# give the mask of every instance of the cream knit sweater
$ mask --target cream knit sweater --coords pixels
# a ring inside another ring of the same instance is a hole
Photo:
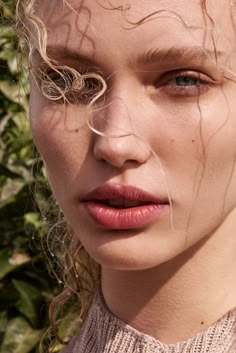
[[[236,352],[236,345],[234,341],[236,333],[236,309],[230,311],[219,320],[208,328],[208,329],[189,339],[175,344],[163,344],[158,340],[146,334],[139,332],[123,322],[112,314],[106,306],[103,299],[98,292],[95,297],[87,318],[83,326],[78,335],[74,337],[70,343],[63,349],[61,353],[227,353],[231,353]]]

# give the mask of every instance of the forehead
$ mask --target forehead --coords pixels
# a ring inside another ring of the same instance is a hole
[[[230,0],[207,0],[207,12],[203,10],[202,0],[150,0],[146,1],[136,0],[125,1],[121,0],[50,0],[52,1],[42,0],[37,5],[36,12],[46,25],[48,32],[48,45],[64,47],[91,57],[99,57],[99,55],[115,55],[122,60],[124,54],[131,56],[140,49],[144,50],[150,47],[176,47],[180,42],[182,46],[199,46],[211,50],[217,46],[217,50],[228,53],[232,51],[235,40],[233,12]]]

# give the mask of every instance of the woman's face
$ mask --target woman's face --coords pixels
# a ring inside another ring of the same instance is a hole
[[[30,104],[32,133],[38,148],[45,162],[51,186],[58,201],[75,234],[93,258],[104,266],[122,269],[139,269],[150,268],[171,259],[202,239],[217,231],[224,232],[226,222],[235,223],[236,187],[235,163],[236,153],[236,87],[233,74],[236,70],[235,51],[235,36],[230,1],[212,0],[207,3],[208,16],[203,12],[200,0],[186,0],[114,1],[98,0],[70,1],[71,8],[55,0],[49,3],[45,0],[38,5],[37,13],[46,23],[48,30],[48,53],[62,65],[67,65],[83,73],[94,72],[101,74],[106,82],[108,91],[90,108],[82,99],[73,104],[56,103],[44,97],[32,79]],[[90,80],[88,84],[98,91],[99,83]],[[36,50],[33,55],[33,63],[41,63]],[[88,128],[86,121],[90,121],[97,133]]]

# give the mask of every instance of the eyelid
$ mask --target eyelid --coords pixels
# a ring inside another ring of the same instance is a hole
[[[75,68],[71,69],[66,67],[57,67],[55,69],[45,65],[44,70],[41,70],[42,78],[40,84],[41,90],[44,96],[50,100],[66,103],[89,105],[95,98],[100,96],[100,92],[104,93],[104,87],[101,75],[94,73],[96,72],[90,73],[89,72],[85,73],[78,72]]]
[[[175,70],[168,72],[164,74],[159,78],[157,82],[156,87],[159,87],[165,84],[178,77],[191,77],[197,79],[203,83],[213,84],[219,82],[215,80],[210,76],[206,74],[199,71],[188,69],[182,69],[180,70]]]
[[[202,94],[206,93],[220,84],[221,84],[221,81],[216,81],[209,75],[200,71],[193,70],[189,69],[182,69],[180,70],[175,70],[167,72],[160,76],[152,87],[153,87],[151,92],[155,95],[164,93],[163,94],[171,99],[181,99],[193,98]],[[197,81],[193,84],[179,85],[177,83],[177,78],[187,78]]]

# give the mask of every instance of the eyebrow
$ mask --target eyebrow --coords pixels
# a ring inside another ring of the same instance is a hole
[[[84,55],[75,50],[64,47],[66,46],[58,45],[50,45],[48,46],[47,47],[47,54],[49,58],[57,61],[64,60],[74,60],[79,61],[77,62],[91,66],[97,65],[96,64],[93,58],[89,58],[89,56]],[[33,52],[33,56],[37,56],[41,57],[40,53],[37,48]]]
[[[195,47],[172,47],[167,49],[159,48],[151,49],[133,59],[131,66],[135,65],[136,66],[153,64],[154,63],[161,63],[178,62],[180,61],[185,63],[189,62],[194,63],[205,62],[207,59],[214,60],[214,62],[217,62],[218,58],[223,56],[226,54],[221,51],[205,49],[197,46]]]
[[[182,47],[160,48],[156,48],[150,49],[142,54],[132,59],[129,63],[129,67],[145,66],[153,64],[168,64],[173,62],[178,65],[178,63],[189,64],[187,63],[196,64],[203,64],[208,60],[212,60],[215,64],[219,58],[226,55],[223,51],[205,49],[198,46],[192,46],[190,47]],[[55,60],[75,60],[82,64],[93,67],[95,66],[98,67],[99,63],[95,59],[81,53],[77,50],[74,50],[61,45],[48,45],[47,48],[47,53],[49,57]],[[36,48],[32,55],[40,55],[39,51]]]

